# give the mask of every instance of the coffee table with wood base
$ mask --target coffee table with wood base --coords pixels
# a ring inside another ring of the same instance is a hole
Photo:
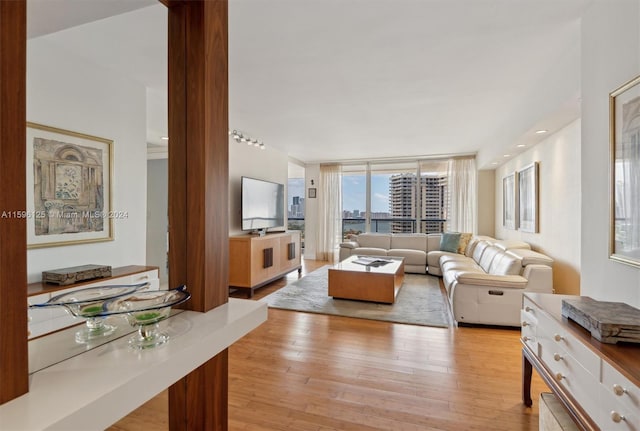
[[[375,256],[351,256],[328,269],[328,295],[337,298],[386,303],[393,304],[402,285],[404,278],[404,258],[387,256],[380,257],[391,261],[381,266],[367,266],[353,262],[361,257],[371,258]]]

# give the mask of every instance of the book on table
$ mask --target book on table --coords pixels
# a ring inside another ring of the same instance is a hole
[[[377,257],[371,257],[361,256],[357,258],[359,259],[353,260],[353,264],[354,263],[367,266],[380,266],[392,262],[392,260],[390,259],[381,258]]]

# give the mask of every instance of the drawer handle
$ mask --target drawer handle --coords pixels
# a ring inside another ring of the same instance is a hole
[[[553,358],[555,361],[559,361],[565,359],[560,354],[556,353],[554,353]]]
[[[619,423],[626,420],[625,416],[615,411],[612,411],[611,414],[611,418],[613,422],[618,423]]]
[[[531,340],[531,338],[527,336],[523,336],[522,339],[525,343],[526,342]]]
[[[530,325],[527,321],[523,321],[522,323],[522,327],[525,327]]]
[[[566,378],[562,373],[559,373],[555,374],[555,377],[556,381],[560,382],[562,380]]]
[[[524,310],[527,312],[533,312],[534,310],[534,309],[528,306],[525,306]]]
[[[554,336],[554,340],[557,342],[559,342],[565,339],[564,338],[564,337],[559,334],[555,334]]]
[[[617,396],[621,396],[627,393],[627,389],[617,384],[614,384],[613,387],[613,391]]]

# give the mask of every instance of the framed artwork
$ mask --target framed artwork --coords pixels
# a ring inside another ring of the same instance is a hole
[[[538,162],[534,162],[517,172],[518,188],[518,229],[525,232],[538,233],[538,206],[539,198],[538,169]]]
[[[113,141],[106,139],[33,123],[27,123],[27,211],[25,215],[27,219],[27,248],[36,248],[114,240],[112,197]]]
[[[609,255],[611,259],[640,268],[640,84],[640,76],[623,85],[611,93],[609,98],[610,118],[610,246]]]
[[[316,194],[317,190],[316,188],[309,188],[308,191],[308,198],[316,198]]]
[[[503,178],[503,226],[508,229],[516,229],[516,211],[517,209],[516,204],[517,200],[516,191],[516,174],[515,172],[508,175]]]

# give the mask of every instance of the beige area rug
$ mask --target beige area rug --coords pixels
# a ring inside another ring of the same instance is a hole
[[[397,296],[395,304],[383,304],[341,299],[334,299],[328,295],[328,272],[329,264],[316,270],[296,281],[261,299],[273,308],[367,319],[426,326],[443,327],[449,327],[451,323],[449,308],[445,298],[440,289],[438,278],[431,275],[405,274],[403,286]]]

